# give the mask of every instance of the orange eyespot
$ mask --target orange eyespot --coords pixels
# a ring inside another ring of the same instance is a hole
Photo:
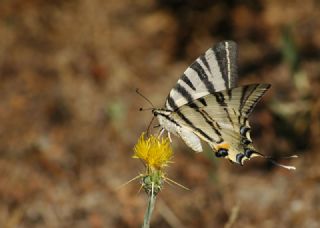
[[[224,143],[219,144],[215,147],[217,147],[217,150],[222,149],[228,150],[230,146],[229,144],[224,142]]]

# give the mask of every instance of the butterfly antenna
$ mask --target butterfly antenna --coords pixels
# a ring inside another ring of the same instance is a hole
[[[144,108],[140,107],[139,110],[140,111],[147,111],[154,110],[154,108]]]
[[[137,87],[136,92],[138,95],[139,95],[149,103],[152,107],[153,108],[155,108],[152,102],[141,93],[140,92],[138,88]],[[145,110],[147,109],[144,109],[140,108],[140,111]]]

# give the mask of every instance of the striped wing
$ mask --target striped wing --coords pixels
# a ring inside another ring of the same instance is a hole
[[[234,162],[241,164],[247,159],[259,155],[254,148],[250,136],[250,128],[248,120],[248,117],[256,104],[270,86],[269,84],[253,84],[214,93],[204,96],[181,107],[171,114],[171,117],[181,126],[191,131],[200,138],[208,143],[216,152],[216,156],[224,156]]]
[[[194,100],[214,92],[221,91],[235,87],[237,82],[237,46],[235,42],[231,41],[225,41],[219,43],[212,48],[209,49],[193,62],[187,69],[178,81],[174,88],[170,92],[165,103],[166,109],[173,111],[182,106]]]

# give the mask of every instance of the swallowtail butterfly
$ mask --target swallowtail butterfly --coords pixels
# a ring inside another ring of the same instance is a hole
[[[249,115],[257,103],[268,89],[270,88],[271,84],[252,84],[241,86],[237,86],[237,46],[235,42],[231,41],[224,41],[217,44],[198,57],[186,70],[180,78],[167,97],[165,104],[165,108],[159,109],[153,108],[152,113],[157,118],[162,129],[161,134],[164,130],[168,131],[169,137],[171,133],[180,137],[191,148],[197,152],[203,151],[200,139],[208,143],[215,153],[216,157],[223,157],[237,164],[243,165],[245,160],[258,156],[267,158],[275,164],[288,169],[295,169],[295,167],[282,165],[259,153],[254,147],[250,135],[251,130],[248,119]]]

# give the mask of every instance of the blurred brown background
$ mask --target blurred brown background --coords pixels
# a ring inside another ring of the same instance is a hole
[[[275,157],[279,162],[297,166],[297,171],[291,172],[274,166],[262,159],[252,160],[242,167],[214,157],[210,151],[199,154],[194,153],[175,137],[173,144],[175,153],[174,162],[168,169],[168,177],[192,189],[188,191],[167,184],[159,196],[152,222],[152,227],[228,227],[233,221],[233,227],[320,227],[320,156],[319,152],[320,74],[320,2],[316,0],[293,1],[289,0],[252,1],[166,0],[113,1],[91,0],[54,1],[28,0],[1,0],[0,5],[0,166],[0,227],[140,227],[146,205],[146,197],[144,193],[137,194],[140,185],[137,181],[119,189],[118,187],[144,170],[140,162],[131,158],[134,144],[151,119],[151,112],[138,112],[139,106],[148,107],[147,103],[135,94],[137,87],[160,108],[168,92],[188,65],[203,52],[217,42],[226,39],[235,40],[239,46],[239,64],[240,84],[259,82],[271,83],[272,87],[258,106],[251,118],[255,144],[261,153]],[[301,158],[288,160],[279,157],[298,154]]]

